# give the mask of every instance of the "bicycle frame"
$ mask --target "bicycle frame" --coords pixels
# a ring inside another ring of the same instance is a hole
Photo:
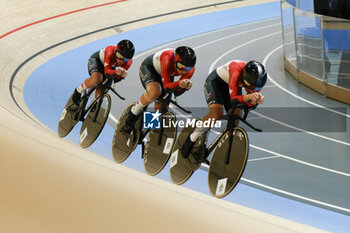
[[[229,137],[229,146],[227,151],[226,160],[226,164],[230,163],[229,162],[230,157],[229,155],[231,150],[233,137],[233,129],[237,126],[235,120],[239,120],[244,123],[255,131],[262,132],[262,130],[256,128],[250,124],[246,121],[248,114],[251,109],[244,109],[244,114],[243,119],[241,116],[235,115],[225,115],[221,118],[228,121],[228,123],[225,128],[215,139],[209,146],[206,150],[206,157],[205,155],[206,159],[208,156],[216,147],[225,134],[230,131],[231,133]],[[209,162],[207,159],[206,162],[209,166]]]
[[[86,115],[86,113],[90,111],[93,106],[97,101],[102,99],[103,95],[108,93],[109,90],[112,90],[113,93],[117,95],[120,99],[125,100],[125,98],[121,97],[115,90],[111,88],[111,85],[113,81],[112,79],[105,79],[102,83],[90,89],[89,90],[86,94],[82,96],[80,106],[79,104],[78,110],[75,115],[74,118],[76,120],[80,119]],[[86,109],[85,107],[88,100],[88,99],[92,93],[92,92],[96,90],[98,88],[102,89],[101,90],[101,91],[94,99],[89,105]],[[96,108],[96,110],[93,121],[96,122],[97,117],[102,103],[102,101],[99,101],[98,105]]]

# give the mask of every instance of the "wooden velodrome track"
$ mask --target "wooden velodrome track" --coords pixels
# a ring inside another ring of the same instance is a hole
[[[203,232],[323,232],[307,226],[211,197],[162,181],[112,162],[88,151],[64,139],[59,138],[36,119],[25,106],[22,90],[27,77],[39,66],[53,57],[79,46],[117,33],[114,28],[80,38],[56,47],[37,56],[23,66],[24,61],[45,48],[88,32],[130,21],[178,10],[179,13],[126,25],[119,30],[126,31],[157,23],[202,13],[251,4],[266,2],[266,0],[251,0],[234,2],[205,0],[174,1],[166,0],[130,0],[109,2],[100,0],[88,1],[78,0],[74,1],[2,0],[0,14],[0,92],[0,231],[13,233],[34,232]],[[195,9],[191,11],[181,12],[182,9],[201,7],[218,2],[216,6]]]

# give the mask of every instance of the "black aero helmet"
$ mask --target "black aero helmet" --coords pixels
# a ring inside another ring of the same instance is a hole
[[[187,67],[194,67],[196,62],[196,56],[194,50],[191,48],[186,46],[183,46],[176,48],[174,56],[175,56],[175,64],[178,63],[178,62]]]
[[[261,89],[265,84],[267,80],[267,74],[265,68],[260,62],[253,60],[246,63],[245,68],[244,80],[246,81],[251,85],[259,89]]]
[[[133,56],[135,52],[135,49],[133,43],[129,40],[123,40],[118,43],[116,48],[116,52],[118,51],[122,56],[128,59],[131,59]]]

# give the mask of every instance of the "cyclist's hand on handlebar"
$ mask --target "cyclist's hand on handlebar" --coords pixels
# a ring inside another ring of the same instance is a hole
[[[127,71],[123,68],[121,67],[117,67],[115,70],[117,76],[119,76],[124,79],[127,75]]]
[[[261,94],[256,92],[250,94],[244,95],[243,99],[244,97],[244,102],[246,102],[250,101],[251,104],[256,105],[261,98]]]
[[[179,87],[184,89],[189,90],[192,86],[192,82],[188,79],[182,79],[184,80],[180,80],[179,83]]]
[[[189,79],[188,82],[188,83],[185,89],[187,90],[191,89],[192,85],[192,83]]]
[[[264,96],[260,93],[258,93],[260,97],[257,102],[257,104],[262,104],[264,101]]]

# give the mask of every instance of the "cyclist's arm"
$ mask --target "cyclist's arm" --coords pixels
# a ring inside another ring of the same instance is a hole
[[[170,59],[168,55],[161,55],[160,60],[161,70],[161,74],[163,85],[165,92],[169,93],[173,92],[174,88],[178,87],[179,85],[179,81],[173,82],[171,82],[171,78],[170,73],[172,69]]]
[[[113,46],[109,46],[105,48],[104,59],[104,73],[106,76],[107,77],[116,76],[115,74],[115,70],[113,66],[112,67],[113,63],[112,59],[113,59],[115,55],[114,54],[114,50]]]
[[[230,69],[229,72],[229,90],[231,102],[233,100],[239,101],[237,102],[243,103],[244,101],[244,95],[241,95],[241,93],[239,93],[239,80],[240,74],[238,70],[234,69]]]

